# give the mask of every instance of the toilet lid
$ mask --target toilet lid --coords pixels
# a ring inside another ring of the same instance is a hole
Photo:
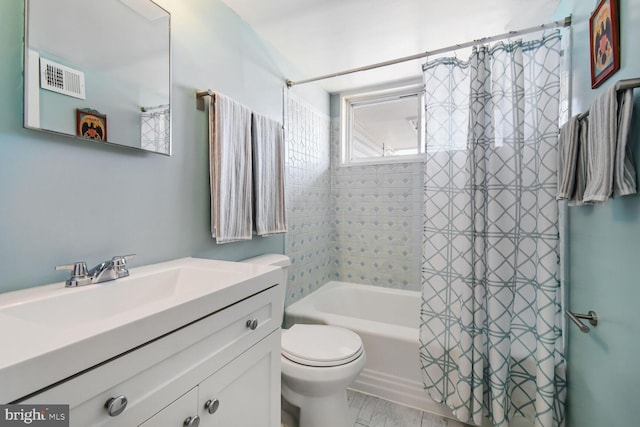
[[[326,325],[295,324],[289,329],[283,331],[281,341],[281,351],[283,356],[294,362],[310,366],[335,366],[348,363],[359,357],[363,351],[361,338],[355,333],[344,328]]]

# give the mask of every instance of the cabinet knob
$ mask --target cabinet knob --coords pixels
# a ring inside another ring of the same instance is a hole
[[[258,324],[258,320],[254,318],[254,319],[247,320],[246,325],[248,329],[254,330],[257,328]]]
[[[196,415],[195,416],[186,418],[183,424],[184,427],[198,427],[200,422],[200,417]]]
[[[126,407],[128,402],[127,398],[123,395],[114,398],[113,397],[108,399],[105,404],[105,408],[106,408],[109,415],[113,417],[120,415],[124,411]]]
[[[214,414],[218,409],[220,403],[218,399],[215,399],[211,400],[211,399],[206,401],[204,407],[206,411],[210,414]]]

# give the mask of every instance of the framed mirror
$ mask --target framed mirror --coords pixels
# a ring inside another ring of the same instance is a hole
[[[76,137],[85,142],[91,140],[169,155],[171,151],[170,94],[171,90],[170,37],[170,14],[151,0],[25,0],[24,115],[24,127]]]

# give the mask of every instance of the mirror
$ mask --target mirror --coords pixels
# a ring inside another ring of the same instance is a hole
[[[151,0],[25,0],[25,36],[24,85],[25,127],[77,137],[83,140],[93,140],[171,155],[170,104],[170,14]]]

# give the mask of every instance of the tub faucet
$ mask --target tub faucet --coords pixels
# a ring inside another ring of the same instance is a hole
[[[111,259],[100,263],[91,269],[87,271],[87,267],[85,262],[78,262],[73,264],[56,266],[56,270],[60,270],[67,269],[72,271],[71,278],[66,281],[66,287],[74,287],[114,280],[119,278],[128,276],[129,272],[126,266],[126,261],[134,257],[135,254],[120,256],[115,256]]]

